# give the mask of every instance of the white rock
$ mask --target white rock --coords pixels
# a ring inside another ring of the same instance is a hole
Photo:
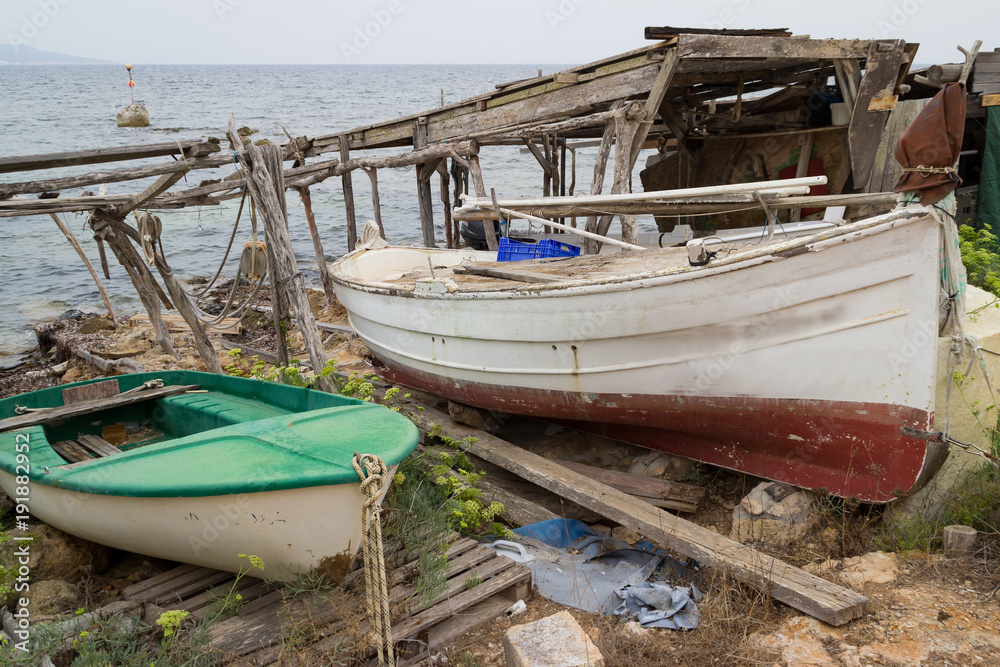
[[[605,663],[604,657],[569,611],[563,611],[531,623],[511,627],[505,634],[503,641],[507,667],[604,667]]]

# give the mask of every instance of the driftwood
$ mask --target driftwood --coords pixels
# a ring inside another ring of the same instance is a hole
[[[274,258],[275,271],[270,274],[272,294],[284,292],[295,307],[295,318],[309,354],[315,365],[319,365],[326,361],[326,355],[315,321],[302,276],[292,249],[287,227],[287,215],[282,206],[284,188],[282,180],[281,151],[276,145],[257,146],[252,144],[237,153],[237,158],[248,174],[248,187],[266,231],[268,242],[268,256]],[[320,387],[327,391],[333,391],[334,387],[328,379],[320,377]]]
[[[423,243],[425,247],[436,247],[433,217],[433,205],[429,180],[431,173],[424,174],[430,169],[425,169],[431,161],[439,158],[432,158],[426,162],[417,165],[417,195],[420,217]],[[426,118],[421,117],[415,122],[414,133],[414,146],[415,152],[420,152],[427,147],[427,135]]]
[[[109,297],[101,280],[95,269],[79,243],[62,220],[55,214],[51,214],[52,219],[60,230],[70,243],[87,268],[93,279],[99,291],[107,312],[114,322],[118,320]]]
[[[320,276],[324,291],[326,305],[332,305],[336,300],[319,232],[312,209],[311,195],[308,187],[296,188],[303,204],[305,216],[308,224]]]
[[[0,173],[4,173],[113,162],[126,160],[183,154],[186,158],[198,157],[220,150],[217,144],[195,140],[186,140],[134,146],[116,147],[64,152],[27,156],[20,156],[0,158]]]

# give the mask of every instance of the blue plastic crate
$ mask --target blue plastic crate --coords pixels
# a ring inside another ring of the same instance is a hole
[[[536,243],[529,243],[516,241],[503,237],[499,239],[497,262],[518,261],[532,259],[564,257],[565,258],[579,256],[581,251],[580,247],[547,239],[543,239]]]

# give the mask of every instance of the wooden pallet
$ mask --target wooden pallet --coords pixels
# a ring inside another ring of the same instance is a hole
[[[410,664],[426,657],[432,651],[499,615],[516,600],[527,598],[530,592],[530,570],[469,539],[456,537],[447,551],[447,579],[445,588],[426,609],[421,607],[409,582],[418,570],[417,560],[390,571],[390,602],[393,612],[393,635],[401,664]],[[355,590],[352,595],[302,596],[294,600],[286,587],[245,576],[237,585],[244,600],[236,616],[211,625],[209,645],[219,664],[268,665],[282,659],[289,628],[306,619],[315,630],[311,645],[297,647],[296,652],[303,655],[312,650],[317,656],[347,645],[353,650],[368,633],[367,620],[352,623],[345,620],[345,613],[355,620],[364,619],[363,570],[359,567],[348,574],[344,587]],[[152,603],[169,610],[186,610],[199,620],[209,611],[216,597],[211,590],[227,592],[236,580],[231,573],[191,565],[182,565],[123,590],[125,599]]]

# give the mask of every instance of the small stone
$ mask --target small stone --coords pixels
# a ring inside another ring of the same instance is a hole
[[[895,553],[873,552],[859,557],[844,559],[841,577],[849,586],[859,587],[866,583],[885,584],[895,581],[898,576],[898,565]]]
[[[111,322],[109,318],[102,316],[90,318],[83,322],[77,333],[89,335],[105,331],[112,331],[116,328],[114,323]]]
[[[505,633],[503,641],[507,667],[604,667],[605,663],[604,657],[569,611],[563,611],[534,622],[512,627]]]
[[[764,482],[753,488],[733,511],[732,537],[742,542],[759,541],[778,546],[786,545],[805,536],[815,519],[811,512],[811,507],[815,498],[812,493],[798,489],[776,501],[766,490],[774,485],[770,482]]]
[[[612,529],[604,524],[592,524],[589,528],[599,535],[608,536],[612,535]]]
[[[500,425],[487,411],[477,408],[452,401],[448,401],[448,408],[449,416],[455,421],[479,430],[483,430],[489,433],[495,433],[500,429]]]
[[[643,537],[635,531],[624,526],[617,526],[611,532],[611,536],[616,539],[620,540],[630,545],[634,545],[643,540]]]

